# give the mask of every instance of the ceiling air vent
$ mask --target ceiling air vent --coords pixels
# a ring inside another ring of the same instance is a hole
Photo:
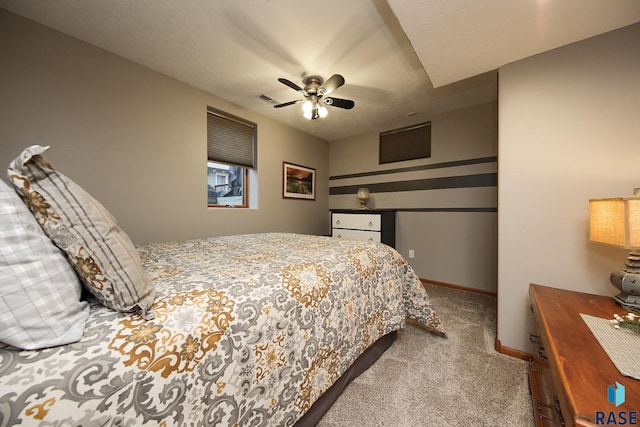
[[[263,94],[262,94],[258,96],[258,98],[270,104],[278,104],[278,102],[267,96]]]

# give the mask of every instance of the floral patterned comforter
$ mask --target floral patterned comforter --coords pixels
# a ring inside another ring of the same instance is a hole
[[[65,426],[292,426],[325,390],[379,337],[403,327],[407,316],[421,323],[425,328],[443,334],[441,323],[414,271],[396,251],[382,244],[294,234],[270,233],[147,245],[139,248],[140,257],[157,290],[153,320],[116,312],[91,301],[92,313],[81,342],[37,351],[21,351],[8,347],[0,348],[0,426],[16,425]]]

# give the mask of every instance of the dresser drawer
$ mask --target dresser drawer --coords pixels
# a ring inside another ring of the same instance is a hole
[[[378,214],[354,214],[336,213],[332,215],[332,228],[349,229],[376,231],[381,231],[381,216]]]
[[[332,228],[332,237],[351,239],[355,240],[366,241],[381,242],[381,232],[360,230],[334,228]]]
[[[564,402],[565,397],[562,393],[562,389],[556,389],[553,383],[553,374],[552,374],[548,356],[550,347],[547,338],[541,325],[540,326],[539,314],[536,307],[533,303],[530,307],[533,314],[533,332],[529,337],[533,347],[533,357],[529,362],[529,381],[535,420],[537,427],[562,427],[566,425],[562,411],[561,399],[558,394],[559,392]]]

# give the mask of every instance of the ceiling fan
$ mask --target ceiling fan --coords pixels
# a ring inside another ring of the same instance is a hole
[[[303,89],[291,81],[284,78],[278,78],[279,81],[289,87],[301,93],[305,98],[275,105],[274,108],[279,108],[299,103],[304,101],[303,107],[304,117],[311,119],[315,119],[326,116],[328,112],[325,106],[329,106],[347,109],[351,109],[355,106],[355,102],[351,100],[326,96],[345,84],[345,78],[339,74],[335,74],[325,81],[319,76],[314,75],[305,77],[302,81],[305,84]]]

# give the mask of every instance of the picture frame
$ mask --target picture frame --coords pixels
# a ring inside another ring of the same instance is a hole
[[[282,184],[283,198],[292,199],[315,200],[316,196],[316,170],[313,168],[303,166],[288,162],[283,161],[283,177]]]

